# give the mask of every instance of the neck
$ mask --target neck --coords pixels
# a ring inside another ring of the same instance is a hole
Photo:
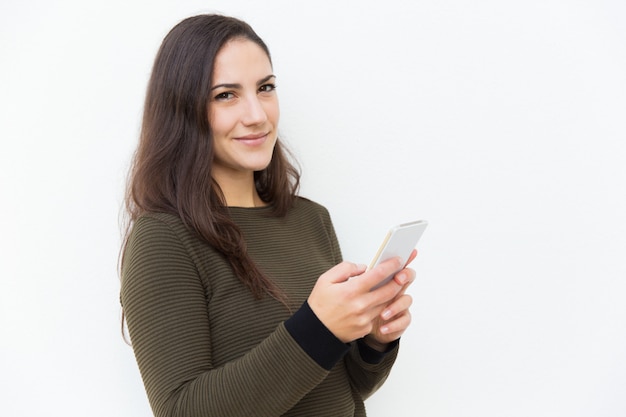
[[[250,172],[243,175],[215,175],[217,173],[214,173],[214,180],[218,183],[226,201],[226,205],[232,207],[259,207],[267,205],[259,196],[254,183],[253,173]]]

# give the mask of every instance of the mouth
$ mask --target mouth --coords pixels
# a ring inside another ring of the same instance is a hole
[[[255,133],[239,137],[235,137],[234,140],[235,140],[246,145],[253,146],[259,145],[264,143],[267,138],[268,138],[269,132],[262,132],[260,133]]]

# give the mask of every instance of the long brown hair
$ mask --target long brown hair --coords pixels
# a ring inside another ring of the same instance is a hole
[[[271,60],[269,49],[248,24],[235,18],[218,15],[200,15],[185,19],[173,28],[164,39],[156,57],[147,90],[140,139],[130,170],[125,201],[128,218],[122,253],[134,223],[142,215],[149,212],[163,212],[178,215],[189,229],[224,255],[238,277],[258,299],[268,294],[286,304],[282,293],[249,257],[242,233],[230,217],[222,191],[211,175],[214,155],[213,141],[208,116],[208,109],[215,57],[228,41],[239,38],[250,40],[260,46]],[[271,205],[273,215],[282,217],[293,203],[299,186],[299,172],[289,161],[287,152],[277,139],[269,167],[254,174],[255,185],[262,200]]]

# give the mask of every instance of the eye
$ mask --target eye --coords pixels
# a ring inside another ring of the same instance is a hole
[[[217,101],[225,101],[233,99],[235,95],[231,92],[222,92],[215,96],[214,99]]]
[[[273,91],[276,89],[276,85],[272,83],[268,83],[261,86],[258,91],[264,93],[268,93]]]

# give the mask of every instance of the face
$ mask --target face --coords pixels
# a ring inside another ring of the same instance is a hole
[[[279,109],[275,86],[275,79],[270,61],[264,50],[252,41],[238,39],[227,42],[216,56],[208,115],[213,135],[215,155],[213,163],[213,174],[217,181],[225,176],[232,178],[243,175],[251,175],[255,171],[263,170],[270,163],[274,146],[277,138],[277,125],[279,117]]]

